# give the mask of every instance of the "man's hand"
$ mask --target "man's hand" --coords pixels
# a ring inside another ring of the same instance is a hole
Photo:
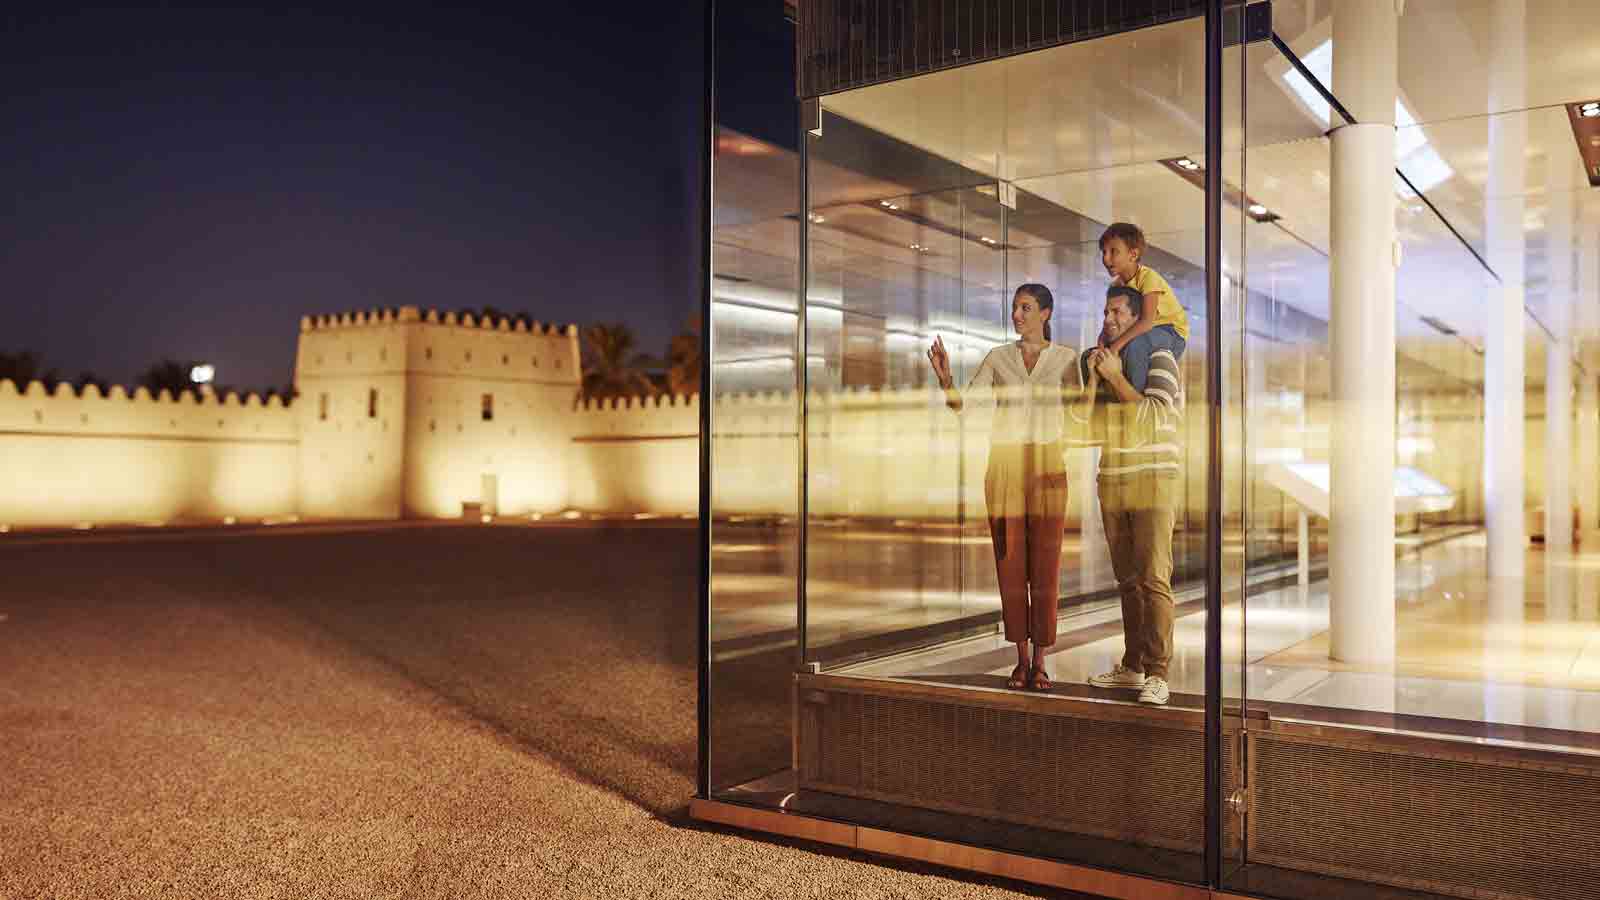
[[[1090,361],[1091,369],[1103,379],[1110,380],[1122,375],[1122,364],[1119,354],[1106,349],[1097,349],[1092,351]]]

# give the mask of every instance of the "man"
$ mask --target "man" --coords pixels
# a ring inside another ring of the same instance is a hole
[[[1122,600],[1125,652],[1121,662],[1109,672],[1090,678],[1091,686],[1110,689],[1139,689],[1139,702],[1163,706],[1169,700],[1168,670],[1173,648],[1172,541],[1179,490],[1183,392],[1176,358],[1168,348],[1150,348],[1145,342],[1133,342],[1122,352],[1149,352],[1147,384],[1137,387],[1125,376],[1123,356],[1100,347],[1085,355],[1082,363],[1091,405],[1086,422],[1081,410],[1074,411],[1080,422],[1088,425],[1090,441],[1103,446],[1097,481],[1104,528]],[[1107,292],[1104,315],[1105,336],[1109,344],[1140,320],[1143,294],[1129,286],[1113,285]]]

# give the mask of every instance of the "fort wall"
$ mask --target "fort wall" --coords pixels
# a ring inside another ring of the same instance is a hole
[[[291,408],[277,399],[129,393],[0,383],[0,525],[64,525],[263,518],[295,514],[318,518],[458,517],[469,507],[504,515],[579,511],[692,515],[698,507],[698,396],[583,400],[577,329],[510,319],[483,320],[408,307],[302,320],[295,375],[299,396]],[[981,405],[953,415],[933,389],[815,391],[809,405],[809,512],[816,517],[899,518],[942,521],[983,516],[989,423]],[[714,412],[714,501],[721,514],[793,515],[798,511],[799,447],[794,393],[722,395]],[[1458,493],[1457,522],[1482,518],[1479,398],[1448,392],[1437,397],[1408,396],[1398,428],[1397,462],[1419,466]],[[1330,419],[1326,398],[1260,389],[1252,396],[1248,446],[1230,441],[1223,467],[1233,485],[1250,468],[1293,459],[1326,460]],[[1196,405],[1187,420],[1186,510],[1204,506],[1204,416]],[[1263,535],[1293,530],[1293,505],[1259,483],[1251,488],[1251,528]],[[1527,430],[1530,509],[1542,495],[1543,404],[1530,403]],[[1092,468],[1092,453],[1075,449],[1067,463],[1076,476]],[[1240,491],[1229,490],[1228,522],[1241,524]],[[1075,530],[1086,505],[1073,501],[1066,528]],[[1092,478],[1073,477],[1074,493],[1092,485]]]
[[[181,393],[176,399],[164,392],[155,397],[142,387],[130,395],[119,385],[105,395],[91,385],[80,396],[67,383],[48,388],[37,381],[21,387],[0,379],[0,525],[141,524],[282,516],[297,512],[297,429],[294,412],[275,397]]]

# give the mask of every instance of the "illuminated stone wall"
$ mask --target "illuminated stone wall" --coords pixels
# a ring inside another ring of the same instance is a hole
[[[397,518],[401,515],[407,382],[405,312],[388,311],[302,319],[295,369],[295,383],[298,394],[294,409],[299,431],[299,493],[301,514],[312,517],[347,518]]]
[[[296,371],[301,431],[301,497],[306,515],[386,518],[460,516],[465,504],[480,504],[484,511],[511,514],[560,511],[568,506],[567,460],[573,414],[581,377],[576,330],[505,319],[489,320],[404,306],[399,310],[302,320]]]
[[[568,463],[581,375],[577,328],[505,321],[481,321],[430,312],[407,326],[407,377],[403,514],[409,517],[459,516],[463,503],[482,503],[485,511],[512,515],[560,511],[571,505]]]
[[[0,524],[22,526],[261,519],[296,514],[310,518],[458,517],[466,506],[504,515],[579,511],[692,515],[697,510],[699,398],[691,396],[580,401],[581,368],[576,330],[508,320],[483,321],[409,308],[302,320],[296,366],[297,400],[291,408],[273,399],[110,392],[0,384]],[[981,408],[954,416],[931,389],[815,393],[810,406],[810,511],[813,516],[942,520],[982,516],[988,425]],[[717,507],[732,514],[786,515],[796,510],[799,451],[793,393],[724,395],[713,414]],[[1478,397],[1428,398],[1402,434],[1399,463],[1417,465],[1458,492],[1460,522],[1481,520]],[[1251,423],[1250,442],[1260,465],[1287,458],[1326,459],[1328,420],[1325,399],[1295,395],[1306,408],[1271,413],[1266,392]],[[1543,405],[1530,402],[1527,439],[1530,508],[1542,502]],[[1257,488],[1252,529],[1292,529],[1292,514]],[[1190,475],[1204,472],[1203,410],[1195,406],[1188,425]],[[1203,479],[1191,478],[1190,504],[1203,502]],[[1091,465],[1086,453],[1073,452],[1067,465],[1075,471]],[[1237,472],[1244,461],[1230,444],[1227,471]],[[1072,503],[1067,528],[1076,530],[1080,504]]]
[[[298,429],[294,413],[276,398],[181,394],[176,400],[163,392],[154,398],[142,387],[130,395],[117,386],[104,396],[92,385],[79,396],[65,383],[49,390],[37,381],[22,388],[0,379],[0,525],[146,524],[282,516],[297,512]]]

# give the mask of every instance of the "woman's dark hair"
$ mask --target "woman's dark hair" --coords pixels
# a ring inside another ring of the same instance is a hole
[[[1041,311],[1049,310],[1053,311],[1053,296],[1051,292],[1045,285],[1037,283],[1026,283],[1017,288],[1016,295],[1028,294],[1039,306]],[[1046,341],[1051,341],[1051,332],[1050,323],[1048,319],[1043,322],[1043,336]]]
[[[1126,300],[1130,311],[1134,318],[1138,319],[1142,314],[1143,294],[1133,287],[1124,285],[1112,285],[1107,288],[1106,295],[1107,300],[1120,296]]]

